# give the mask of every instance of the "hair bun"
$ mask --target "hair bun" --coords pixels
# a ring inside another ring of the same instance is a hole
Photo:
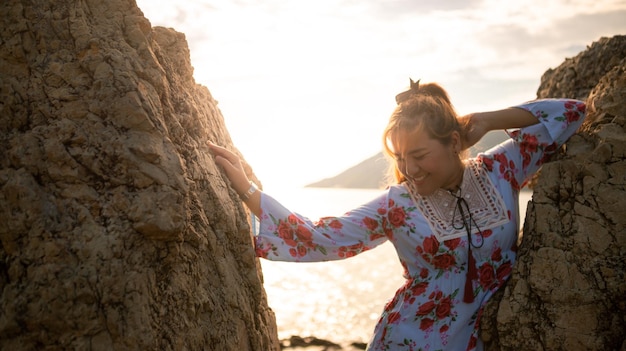
[[[420,80],[414,81],[410,78],[410,88],[407,90],[396,95],[395,99],[398,105],[414,97],[419,95],[430,96],[443,99],[446,103],[451,104],[449,97],[446,91],[439,85],[435,83],[428,83],[420,85]]]
[[[407,100],[414,95],[417,95],[419,90],[419,84],[421,79],[418,79],[415,83],[410,77],[410,85],[409,89],[396,95],[395,100],[396,98],[396,103],[399,104]]]

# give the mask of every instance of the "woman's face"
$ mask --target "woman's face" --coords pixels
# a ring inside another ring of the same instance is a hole
[[[438,140],[431,138],[428,133],[419,128],[412,131],[398,131],[391,140],[398,169],[404,174],[408,181],[412,182],[420,195],[426,196],[431,194],[440,188],[447,189],[454,189],[461,184],[463,173],[463,165],[458,155],[460,148],[460,138],[458,133],[454,132],[449,146]]]

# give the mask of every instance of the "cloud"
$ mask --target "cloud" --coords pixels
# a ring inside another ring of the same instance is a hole
[[[518,24],[498,24],[490,26],[477,33],[475,41],[483,46],[483,50],[494,54],[482,65],[477,65],[476,69],[487,69],[492,73],[513,78],[519,78],[539,68],[547,69],[546,65],[559,65],[565,58],[575,56],[593,42],[604,36],[612,36],[626,32],[626,10],[603,12],[588,14],[576,14],[570,17],[557,19],[541,29],[537,30],[531,26]]]
[[[458,11],[473,8],[480,4],[483,0],[453,0],[439,1],[417,0],[395,0],[391,1],[369,1],[370,13],[377,17],[392,20],[399,17],[414,16],[422,16],[427,15],[433,12],[442,11]]]

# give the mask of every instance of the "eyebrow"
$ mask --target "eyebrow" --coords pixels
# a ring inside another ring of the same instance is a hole
[[[419,147],[415,149],[409,151],[406,155],[414,155],[420,153],[426,152],[428,151],[426,147]],[[394,153],[395,157],[402,156],[402,155],[398,153]]]

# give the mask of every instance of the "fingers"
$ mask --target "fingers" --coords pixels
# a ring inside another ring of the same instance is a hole
[[[214,155],[216,164],[223,168],[232,185],[238,193],[245,192],[250,185],[242,165],[240,159],[236,154],[225,148],[217,145],[209,141],[207,144]]]
[[[232,172],[237,168],[240,163],[239,157],[229,150],[223,147],[217,145],[209,141],[208,140],[207,144],[215,157],[215,162],[219,165],[223,167],[227,172]]]
[[[225,148],[215,144],[210,141],[207,141],[207,144],[212,152],[216,157],[220,156],[228,161],[233,164],[237,163],[239,161],[239,157],[229,150]]]

